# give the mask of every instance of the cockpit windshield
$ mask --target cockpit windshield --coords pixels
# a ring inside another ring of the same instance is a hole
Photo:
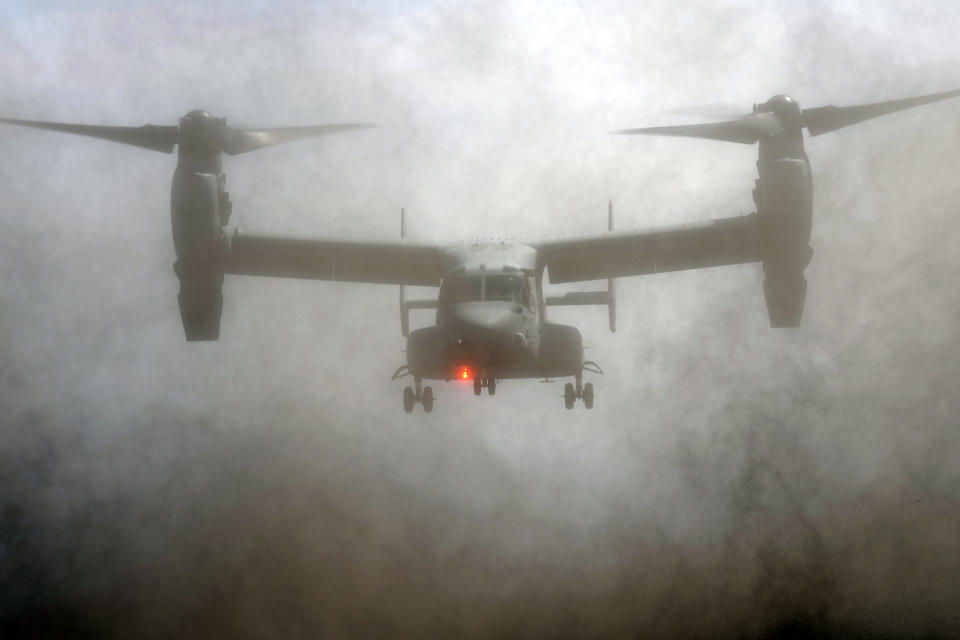
[[[439,299],[441,303],[448,304],[483,300],[492,301],[521,302],[529,306],[529,295],[525,295],[524,282],[523,278],[517,275],[455,275],[444,278],[441,284]]]
[[[523,286],[523,281],[520,277],[513,275],[487,275],[485,278],[485,287],[484,300],[489,300],[513,302],[519,302]]]
[[[482,298],[482,276],[470,276],[459,275],[445,277],[441,284],[439,299],[441,303],[456,303],[474,301],[480,301]]]

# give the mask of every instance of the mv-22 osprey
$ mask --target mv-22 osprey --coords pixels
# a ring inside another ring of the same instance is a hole
[[[412,243],[403,238],[393,243],[271,237],[247,234],[227,226],[231,210],[220,156],[241,153],[301,138],[370,126],[361,124],[265,129],[237,129],[203,111],[191,111],[176,126],[118,127],[4,119],[0,122],[91,136],[170,153],[179,144],[179,162],[173,177],[171,207],[181,315],[187,341],[219,339],[224,274],[237,274],[400,285],[401,329],[407,339],[406,362],[393,377],[411,375],[415,386],[403,389],[403,407],[409,413],[419,402],[428,413],[434,406],[434,393],[424,380],[470,380],[477,395],[495,392],[498,380],[573,377],[564,388],[564,404],[570,410],[579,398],[589,410],[594,404],[593,384],[582,382],[584,372],[603,373],[595,363],[585,360],[580,332],[574,327],[548,322],[545,308],[554,305],[607,305],[611,332],[617,327],[614,278],[662,272],[752,262],[763,263],[765,299],[772,328],[800,325],[806,290],[805,269],[811,258],[812,186],[810,166],[803,144],[803,126],[814,136],[874,117],[960,95],[953,91],[866,105],[801,109],[793,99],[780,95],[754,107],[753,113],[727,122],[624,130],[616,133],[691,136],[751,144],[759,141],[758,178],[753,194],[757,210],[752,214],[681,227],[639,232],[614,232],[611,210],[607,234],[548,242],[478,242],[449,246]],[[607,290],[546,296],[543,288],[545,271],[553,284],[607,279]],[[436,324],[409,332],[410,309],[436,309]],[[438,299],[407,301],[405,286],[439,286]]]

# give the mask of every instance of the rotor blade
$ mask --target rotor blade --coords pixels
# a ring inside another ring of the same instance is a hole
[[[308,137],[332,134],[344,131],[375,127],[377,125],[361,123],[347,123],[341,124],[280,128],[261,128],[249,129],[227,128],[224,139],[223,148],[226,153],[232,155],[243,153]]]
[[[147,125],[139,127],[124,127],[72,124],[4,118],[0,118],[0,122],[10,124],[62,132],[93,137],[163,152],[172,152],[178,136],[178,128],[174,126],[167,126]]]
[[[777,117],[771,113],[752,114],[736,120],[714,123],[653,127],[620,130],[612,132],[618,134],[660,135],[693,137],[711,139],[746,144],[753,144],[761,137],[765,135],[778,135],[782,133],[783,129]]]
[[[687,117],[705,118],[717,120],[724,119],[728,120],[746,117],[752,114],[748,112],[745,114],[743,109],[727,103],[710,103],[666,110],[666,112]]]
[[[832,105],[802,110],[802,120],[811,135],[815,136],[870,119],[898,111],[935,102],[953,97],[960,96],[960,89],[884,102],[844,107],[839,107]]]

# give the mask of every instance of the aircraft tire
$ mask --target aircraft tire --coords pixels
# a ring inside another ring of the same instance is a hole
[[[490,378],[487,383],[488,393],[490,396],[494,395],[496,391],[496,381],[494,378]]]
[[[422,402],[424,410],[427,413],[431,412],[433,408],[434,402],[434,397],[432,387],[428,386],[423,388],[422,395]]]
[[[592,383],[586,383],[583,388],[582,397],[584,404],[585,408],[589,410],[593,408],[594,402],[594,389]]]
[[[482,386],[480,378],[475,378],[473,387],[474,393],[477,396],[481,395],[482,391]]]
[[[403,395],[403,401],[404,411],[407,413],[411,413],[413,410],[415,402],[415,397],[414,390],[408,386],[404,388]]]
[[[574,387],[572,383],[566,383],[564,389],[564,401],[566,409],[573,409],[576,398],[576,393]]]

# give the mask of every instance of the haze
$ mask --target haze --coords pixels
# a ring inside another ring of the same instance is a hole
[[[86,138],[7,127],[0,129],[0,407],[0,621],[12,633],[104,637],[770,637],[796,633],[953,637],[959,635],[960,508],[958,223],[959,100],[878,119],[807,141],[815,181],[814,254],[802,329],[769,330],[758,264],[620,280],[618,334],[607,333],[605,309],[552,310],[552,319],[578,326],[606,377],[595,377],[597,408],[564,411],[560,383],[504,382],[494,398],[474,398],[469,385],[438,385],[435,412],[402,413],[401,386],[388,378],[403,361],[396,288],[228,277],[220,342],[186,344],[178,316],[168,202],[174,157]],[[834,2],[602,2],[208,3],[94,2],[7,2],[0,9],[0,114],[11,117],[120,125],[171,124],[200,107],[239,125],[289,126],[347,121],[377,122],[380,129],[305,141],[226,159],[236,226],[271,233],[392,239],[405,206],[411,239],[442,242],[489,236],[532,240],[604,231],[607,199],[614,199],[618,229],[647,228],[751,212],[756,148],[708,141],[609,136],[612,129],[689,121],[669,109],[726,102],[743,111],[779,92],[809,106],[856,104],[960,88],[957,4]]]

